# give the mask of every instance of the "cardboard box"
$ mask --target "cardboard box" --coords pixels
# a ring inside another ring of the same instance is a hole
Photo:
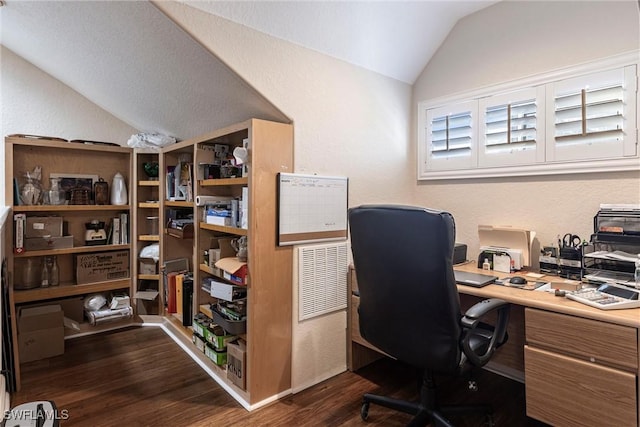
[[[219,281],[212,278],[208,278],[210,286],[210,295],[215,298],[222,299],[226,301],[233,301],[238,299],[247,298],[247,291],[246,287],[242,286],[237,286]]]
[[[144,275],[152,275],[157,274],[157,262],[152,258],[139,258],[139,274]]]
[[[83,284],[128,278],[129,276],[129,251],[125,250],[123,251],[104,252],[87,254],[81,254],[76,256],[76,280],[77,284]]]
[[[79,296],[77,297],[68,297],[59,299],[51,300],[47,302],[32,304],[27,305],[29,306],[22,306],[22,308],[28,308],[39,307],[49,305],[60,305],[61,308],[65,317],[81,324],[84,320],[84,297]]]
[[[237,338],[235,335],[228,334],[220,325],[211,324],[203,329],[205,341],[209,343],[218,351],[222,351],[226,349],[228,342],[229,342]]]
[[[210,343],[205,343],[205,350],[204,348],[205,355],[217,365],[222,366],[226,365],[227,361],[227,352],[223,350],[216,350]]]
[[[60,355],[64,353],[64,339],[63,312],[61,306],[56,304],[36,307],[28,307],[19,309],[18,326],[18,342],[20,358],[20,362],[23,363]]]
[[[193,333],[192,337],[192,341],[199,350],[203,352],[205,351],[205,341],[203,337],[195,333]]]
[[[52,216],[45,217],[27,217],[26,220],[25,238],[31,238],[47,236],[54,237],[59,237],[63,236],[63,221],[62,217]]]
[[[234,384],[243,390],[246,390],[246,341],[239,339],[236,341],[227,343],[227,378]]]
[[[25,249],[29,251],[38,250],[62,249],[69,248],[73,248],[73,236],[64,236],[60,237],[45,237],[25,238]]]
[[[232,282],[236,284],[243,285],[247,284],[246,280],[247,272],[247,263],[239,260],[237,257],[230,257],[226,258],[219,259],[215,264],[215,266],[223,271],[223,278]]]

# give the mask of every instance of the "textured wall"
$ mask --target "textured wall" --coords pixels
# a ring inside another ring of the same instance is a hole
[[[0,75],[0,134],[2,138],[10,134],[26,134],[41,135],[71,139],[81,139],[110,142],[126,145],[128,138],[138,131],[123,122],[60,82],[42,71],[4,47],[0,45]],[[4,173],[0,177],[0,190],[4,201]],[[0,156],[4,165],[4,149],[1,149]]]
[[[521,2],[502,2],[462,19],[450,34],[414,85],[413,98],[417,102],[467,91],[639,49],[640,45],[640,17],[637,2],[549,2],[525,1]],[[588,240],[593,230],[593,220],[600,203],[640,203],[640,172],[626,172],[495,179],[473,179],[423,182],[418,185],[414,200],[416,204],[433,206],[451,211],[456,219],[458,241],[469,244],[469,258],[477,257],[479,245],[477,231],[477,224],[509,225],[528,228],[537,232],[541,246],[552,244],[558,234],[575,233]],[[414,107],[413,118],[418,117]]]
[[[44,135],[69,139],[82,139],[112,142],[124,145],[130,136],[137,131],[65,85],[2,46],[1,56],[2,76],[2,117],[1,126],[2,136],[15,133]]]
[[[349,177],[349,205],[382,201],[405,203],[411,199],[415,187],[412,150],[409,144],[410,86],[400,82],[258,32],[226,20],[174,2],[156,2],[157,6],[228,65],[293,120],[295,144],[295,172],[329,175],[345,175]],[[332,376],[346,368],[345,330],[346,316],[344,311],[301,322],[294,321],[292,388],[296,391]],[[297,314],[297,299],[294,294],[294,310]],[[294,276],[294,292],[298,287]]]

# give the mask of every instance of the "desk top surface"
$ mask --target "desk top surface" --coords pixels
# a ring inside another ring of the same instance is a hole
[[[617,310],[601,310],[563,297],[559,297],[550,292],[526,290],[492,284],[480,288],[458,285],[459,293],[485,298],[499,298],[509,302],[527,307],[537,308],[566,314],[640,328],[640,308]],[[477,268],[473,262],[454,266],[455,269],[481,273],[488,273]],[[546,276],[535,280],[542,281],[559,281],[556,276]],[[491,271],[491,273],[501,278],[511,275],[510,274]]]

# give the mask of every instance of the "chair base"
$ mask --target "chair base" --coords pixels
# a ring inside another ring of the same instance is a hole
[[[425,426],[432,422],[433,427],[453,427],[453,425],[445,416],[456,415],[483,414],[485,417],[487,426],[493,427],[492,406],[483,404],[467,405],[439,406],[436,403],[436,390],[433,373],[428,370],[423,373],[420,390],[420,400],[417,402],[412,402],[379,395],[369,394],[364,394],[361,410],[361,417],[364,421],[368,418],[369,406],[371,403],[409,414],[415,416],[407,426]]]
[[[428,425],[432,422],[434,427],[455,427],[445,416],[450,415],[484,414],[487,420],[487,425],[492,427],[493,423],[491,406],[482,404],[474,405],[446,406],[438,408],[430,408],[418,402],[411,402],[398,399],[370,394],[364,394],[361,412],[361,418],[365,421],[368,417],[369,405],[372,403],[378,405],[409,414],[415,416],[407,426],[415,427]]]

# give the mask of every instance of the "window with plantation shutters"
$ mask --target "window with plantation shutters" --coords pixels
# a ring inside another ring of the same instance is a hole
[[[547,160],[552,161],[581,160],[622,157],[636,155],[636,75],[635,66],[626,67],[590,74],[549,84],[550,94],[547,100],[550,120],[547,125]]]
[[[474,144],[476,128],[475,119],[477,107],[477,102],[466,102],[442,108],[431,109],[426,112],[426,125],[423,130],[425,134],[425,165],[427,169],[436,170],[444,170],[468,168],[474,166],[476,157]]]
[[[639,52],[631,52],[587,64],[583,64],[450,97],[421,102],[418,106],[418,179],[447,179],[625,171],[640,171],[640,151],[638,147],[639,106],[638,87]]]
[[[481,115],[478,161],[478,167],[486,167],[529,164],[544,161],[544,144],[541,144],[541,137],[544,133],[544,101],[544,87],[530,88],[509,93],[482,98],[479,102]]]

